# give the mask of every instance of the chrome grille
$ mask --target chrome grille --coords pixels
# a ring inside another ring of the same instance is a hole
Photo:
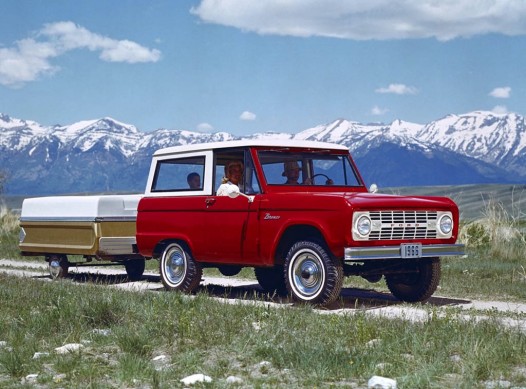
[[[437,238],[437,220],[438,216],[436,211],[373,211],[369,213],[372,223],[372,230],[369,236],[368,240],[392,240],[415,239],[432,239]]]

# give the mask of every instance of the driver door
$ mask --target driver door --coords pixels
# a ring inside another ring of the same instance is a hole
[[[204,215],[204,247],[200,257],[203,261],[226,264],[258,264],[258,227],[257,212],[259,200],[257,195],[252,203],[246,197],[240,195],[236,198],[212,195],[205,198],[206,208]],[[234,159],[243,161],[245,170],[249,170],[252,165],[244,149],[234,149],[218,152],[215,156],[215,190],[219,186],[224,175],[224,167],[228,160]],[[243,182],[239,185],[243,194],[245,190],[245,171],[243,175]]]

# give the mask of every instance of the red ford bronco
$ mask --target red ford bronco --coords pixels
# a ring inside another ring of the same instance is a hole
[[[91,238],[93,246],[83,254],[86,258],[104,259],[128,264],[129,272],[139,277],[144,269],[144,259],[160,258],[160,276],[165,289],[192,292],[200,284],[203,268],[214,267],[227,276],[235,275],[244,267],[254,267],[257,281],[266,292],[291,295],[295,301],[324,305],[332,303],[339,297],[344,276],[360,276],[371,282],[378,282],[383,276],[389,289],[397,299],[409,302],[425,301],[435,292],[440,279],[440,256],[464,255],[464,246],[456,243],[459,221],[458,208],[451,199],[436,197],[410,197],[371,193],[366,187],[346,147],[329,143],[302,141],[243,140],[171,147],[157,151],[153,157],[145,194],[131,199],[123,195],[122,204],[135,201],[136,212],[123,214],[122,205],[112,214],[112,205],[108,205],[105,216],[93,211],[93,223],[130,222],[136,229],[135,234],[108,227],[98,229],[108,231]],[[63,272],[69,266],[64,254],[77,254],[73,248],[55,248],[56,244],[31,244],[30,231],[46,217],[35,218],[30,209],[37,209],[39,199],[29,199],[24,205],[21,219],[24,235],[21,240],[21,250],[28,255],[45,254],[51,268]],[[98,196],[98,203],[104,203],[104,196]]]

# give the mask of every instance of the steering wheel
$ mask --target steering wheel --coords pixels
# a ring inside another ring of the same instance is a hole
[[[326,174],[320,173],[318,173],[314,175],[313,174],[312,179],[314,184],[314,179],[319,176],[322,176],[326,178],[327,179],[326,184],[327,185],[331,185],[333,182],[333,180],[329,178]]]

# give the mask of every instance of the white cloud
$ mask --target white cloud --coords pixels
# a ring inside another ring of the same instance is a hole
[[[243,111],[245,112],[242,112],[239,118],[240,120],[247,121],[252,121],[256,119],[256,115],[254,113],[247,111]]]
[[[371,114],[375,116],[381,116],[387,113],[390,110],[383,108],[381,108],[375,105],[371,110]]]
[[[83,49],[100,52],[99,57],[103,61],[132,63],[145,62],[156,62],[160,59],[161,51],[154,49],[150,49],[128,40],[116,40],[91,32],[85,28],[69,21],[47,24],[33,37],[20,40],[16,42],[14,47],[8,48],[0,48],[0,84],[10,87],[20,87],[25,83],[36,80],[41,76],[52,74],[60,69],[51,64],[50,60],[72,50]]]
[[[233,0],[202,0],[198,6],[192,8],[191,12],[206,22],[235,27],[247,31],[252,31],[261,34],[288,35],[302,37],[319,36],[358,40],[381,40],[419,38],[434,38],[445,41],[460,37],[468,37],[493,33],[515,36],[526,34],[526,2],[514,0],[483,0],[475,2],[471,0],[401,0],[394,2],[390,0],[271,0],[259,1]]]
[[[415,87],[409,86],[407,86],[403,84],[391,84],[386,88],[379,88],[375,90],[375,92],[385,94],[389,94],[387,93],[394,94],[403,95],[410,94],[414,94],[418,93],[418,91]]]
[[[50,64],[48,60],[49,56],[43,54],[38,51],[26,51],[26,49],[10,49],[0,48],[0,84],[6,86],[14,88],[18,88],[27,82],[33,81],[41,75],[50,75],[56,72],[59,68]]]
[[[160,58],[160,53],[157,49],[152,50],[142,46],[134,42],[126,40],[122,40],[117,42],[111,42],[107,47],[101,48],[100,59],[111,62],[126,62],[130,63],[147,62],[157,62]]]
[[[501,98],[505,99],[510,97],[511,93],[511,87],[499,87],[494,89],[488,94],[491,96],[497,98]]]
[[[507,114],[509,112],[506,106],[500,105],[496,105],[498,106],[493,107],[492,112],[496,114]]]
[[[102,36],[92,32],[81,26],[77,25],[72,22],[58,22],[51,24],[46,24],[39,34],[49,39],[58,49],[62,49],[64,52],[75,49],[88,49],[92,51],[100,51],[100,58],[105,61],[134,63],[141,62],[157,62],[160,58],[160,51],[155,49],[149,49],[129,40],[117,40]]]
[[[205,133],[212,132],[214,131],[214,127],[210,124],[205,122],[197,125],[197,131]]]

